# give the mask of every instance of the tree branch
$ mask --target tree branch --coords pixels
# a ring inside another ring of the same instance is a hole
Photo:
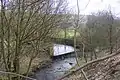
[[[95,60],[89,62],[81,66],[73,71],[66,74],[62,77],[57,80],[61,80],[70,75],[77,71],[81,70],[82,69],[87,66],[96,62],[99,62],[112,57],[120,53],[120,49],[118,49],[118,51],[114,53],[101,58],[99,58]]]

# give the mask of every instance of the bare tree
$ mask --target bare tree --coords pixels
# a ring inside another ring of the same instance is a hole
[[[76,48],[77,43],[76,42],[76,38],[77,30],[79,26],[79,17],[80,19],[79,14],[80,14],[79,5],[79,0],[77,0],[77,18],[75,22],[74,33],[74,50],[75,52],[77,65],[79,65],[79,63],[78,56]]]
[[[1,32],[0,36],[1,40],[1,49],[2,59],[3,59],[6,70],[6,71],[10,72],[14,72],[18,74],[22,74],[20,72],[21,68],[21,64],[20,61],[22,57],[27,56],[29,55],[30,59],[29,63],[28,64],[28,68],[26,72],[27,77],[31,67],[32,61],[41,53],[45,51],[44,48],[46,46],[48,47],[46,48],[50,48],[52,44],[46,45],[45,46],[45,44],[50,42],[50,38],[52,35],[56,26],[62,21],[63,21],[64,16],[62,15],[65,13],[66,9],[67,6],[65,4],[66,2],[62,0],[60,0],[56,2],[53,0],[11,0],[7,3],[4,2],[4,0],[1,0],[1,13]],[[20,78],[21,77],[17,76],[16,80],[20,80]],[[9,80],[11,80],[11,77],[9,77]],[[13,69],[12,67],[13,65]]]

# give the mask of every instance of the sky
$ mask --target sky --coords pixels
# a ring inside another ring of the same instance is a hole
[[[86,14],[87,15],[92,13],[93,12],[98,12],[98,11],[111,9],[112,13],[117,16],[120,16],[120,0],[79,0],[79,2],[80,14]],[[68,1],[68,5],[71,10],[71,12],[77,13],[77,0],[66,0]],[[9,0],[5,0],[3,1],[7,1]],[[87,4],[87,8],[86,6]]]
[[[93,12],[101,11],[102,10],[106,10],[110,9],[111,10],[113,14],[118,15],[120,15],[120,0],[79,0],[80,13],[83,14],[91,14]],[[68,4],[71,9],[72,7],[72,11],[75,12],[76,12],[76,8],[77,0],[68,0]],[[87,4],[87,8],[86,6]]]

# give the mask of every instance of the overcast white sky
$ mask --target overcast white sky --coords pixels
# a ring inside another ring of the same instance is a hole
[[[120,14],[120,0],[90,0],[90,3],[89,0],[79,0],[79,5],[81,12],[81,14],[90,14],[92,12],[97,12],[99,10],[105,10],[109,8],[110,8],[109,5],[111,6],[111,9],[114,14],[119,14],[120,16],[119,12]],[[69,7],[73,7],[72,8],[74,11],[75,13],[76,7],[76,1],[78,0],[68,0],[69,4]],[[87,4],[88,4],[87,8],[85,9],[84,9]],[[89,5],[88,3],[89,1]]]
[[[117,17],[119,15],[120,17],[120,0],[79,0],[80,14],[91,14],[91,12],[96,12],[102,10],[108,10],[108,8],[110,8],[111,5],[111,9],[113,13],[113,14],[117,14]],[[77,5],[77,0],[68,0],[68,4],[70,8],[71,7],[72,8],[72,12],[75,12],[76,14],[76,8],[77,10],[76,5],[77,7],[76,3]],[[85,10],[85,8],[87,4],[88,4],[87,8]],[[89,4],[87,3],[89,2]]]

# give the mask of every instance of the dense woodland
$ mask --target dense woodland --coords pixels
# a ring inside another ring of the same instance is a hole
[[[43,64],[48,65],[50,64],[52,60],[52,56],[54,56],[53,45],[55,41],[59,43],[67,44],[73,46],[75,51],[74,52],[76,59],[77,64],[71,69],[66,74],[59,79],[62,80],[114,80],[118,80],[120,79],[118,75],[119,73],[119,65],[120,61],[119,58],[119,54],[120,34],[119,36],[120,30],[120,18],[113,14],[111,10],[110,9],[97,12],[98,13],[93,13],[89,15],[81,15],[80,13],[79,4],[79,0],[77,0],[77,12],[76,14],[72,14],[70,9],[68,8],[68,4],[66,0],[9,0],[8,2],[4,0],[1,0],[0,3],[1,6],[0,11],[0,66],[0,80],[18,80],[27,79],[36,80],[28,76],[33,73],[32,72],[38,68],[42,68]],[[81,56],[78,56],[80,53],[76,51],[78,50],[83,53],[82,54]],[[88,53],[89,51],[89,54],[85,54]],[[65,41],[68,40],[68,42]]]

